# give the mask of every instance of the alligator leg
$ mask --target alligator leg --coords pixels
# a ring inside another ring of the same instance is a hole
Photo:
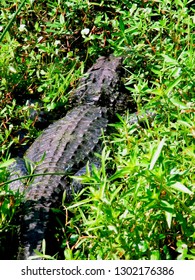
[[[25,189],[25,185],[23,181],[20,180],[20,178],[28,175],[28,173],[25,162],[24,160],[18,157],[19,158],[16,158],[14,163],[9,166],[8,171],[11,175],[10,174],[9,180],[13,180],[14,181],[9,184],[10,189],[15,192],[20,191],[18,192],[23,193]]]
[[[86,174],[87,172],[87,167],[91,171],[93,166],[97,167],[98,168],[100,167],[100,163],[97,159],[95,160],[90,162],[88,167],[86,165],[79,169],[72,177],[73,177],[71,181],[71,182],[67,183],[69,184],[63,182],[62,184],[64,184],[64,188],[66,191],[66,193],[67,201],[71,201],[73,198],[74,194],[78,193],[82,190],[84,186],[80,180],[74,177],[78,176],[82,176]]]
[[[154,120],[154,119],[156,115],[156,113],[152,111],[147,110],[145,113],[139,114],[137,112],[130,115],[129,122],[130,125],[136,124],[139,125],[145,125],[149,120],[149,123]]]

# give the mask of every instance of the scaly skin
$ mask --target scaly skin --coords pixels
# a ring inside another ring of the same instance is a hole
[[[65,176],[67,171],[78,170],[88,160],[91,152],[94,151],[98,143],[99,138],[101,135],[101,128],[105,129],[107,125],[106,111],[100,107],[90,106],[79,106],[71,111],[63,118],[48,127],[40,137],[39,136],[25,154],[27,158],[35,162],[42,161],[35,169],[34,174],[41,174],[59,172],[64,172],[64,175],[41,175],[37,177],[34,177],[33,181],[25,191],[25,201],[22,212],[22,218],[20,240],[20,251],[17,259],[25,259],[32,255],[34,249],[40,250],[42,238],[44,239],[49,219],[50,208],[58,202],[60,204],[62,192],[66,189],[68,199],[70,198],[71,192],[70,186],[66,184]],[[44,160],[40,161],[44,153],[45,155]]]
[[[35,169],[34,174],[43,174],[51,172],[64,172],[64,175],[42,175],[35,177],[31,183],[27,188],[20,184],[20,185],[12,183],[11,187],[14,191],[19,188],[24,191],[24,202],[22,210],[18,259],[26,259],[34,254],[34,249],[40,250],[42,241],[46,235],[48,221],[51,207],[56,204],[60,205],[62,193],[66,189],[68,198],[71,198],[72,191],[66,180],[66,172],[75,172],[82,168],[90,158],[90,154],[94,152],[97,147],[101,131],[106,129],[108,121],[115,113],[128,106],[127,97],[119,91],[120,82],[122,59],[111,56],[107,58],[101,57],[88,71],[85,77],[81,79],[78,89],[74,93],[71,98],[73,109],[63,118],[50,125],[35,141],[24,156],[34,162],[42,161]],[[22,174],[24,174],[24,166],[20,160],[19,164],[14,167],[14,171],[22,170]],[[44,154],[45,158],[41,161]]]

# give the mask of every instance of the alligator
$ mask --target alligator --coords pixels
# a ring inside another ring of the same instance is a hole
[[[132,102],[129,95],[122,88],[122,84],[121,79],[123,75],[122,62],[122,57],[115,57],[111,55],[107,57],[100,57],[90,69],[86,73],[80,81],[78,87],[70,97],[71,110],[62,118],[50,125],[43,132],[26,151],[25,156],[29,161],[37,163],[34,172],[35,176],[27,187],[21,181],[13,182],[9,187],[14,191],[19,191],[23,193],[24,201],[22,205],[20,222],[19,239],[19,247],[17,255],[17,259],[27,259],[35,255],[34,249],[40,251],[42,242],[46,235],[52,207],[61,204],[63,191],[66,191],[66,199],[71,201],[73,192],[78,192],[82,186],[81,184],[71,184],[67,179],[69,173],[78,174],[78,171],[83,169],[88,161],[93,159],[94,151],[99,150],[100,145],[99,139],[102,134],[102,130],[106,130],[109,121],[112,120],[116,113],[123,112]],[[27,174],[24,158],[17,158],[15,164],[11,167],[12,179]]]

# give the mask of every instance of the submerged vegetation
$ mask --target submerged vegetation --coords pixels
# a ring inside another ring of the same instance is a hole
[[[45,256],[45,245],[43,241],[43,258],[73,259],[195,259],[195,203],[194,199],[195,181],[195,67],[195,6],[192,1],[183,0],[143,1],[83,1],[77,0],[63,1],[41,1],[26,0],[21,1],[3,0],[1,4],[0,21],[0,116],[1,120],[0,137],[0,151],[1,155],[0,174],[0,252],[1,258],[5,258],[7,247],[16,233],[15,217],[21,201],[21,196],[10,191],[8,184],[4,184],[7,179],[6,168],[15,156],[22,156],[25,150],[48,124],[66,114],[69,108],[69,95],[76,86],[79,79],[98,57],[112,53],[116,56],[123,56],[125,73],[124,84],[132,97],[138,113],[143,114],[146,110],[155,111],[156,115],[152,122],[146,120],[143,127],[131,123],[131,108],[122,116],[118,116],[118,122],[111,125],[112,133],[103,136],[103,151],[99,156],[102,164],[99,168],[95,166],[79,179],[87,186],[69,204],[63,197],[61,209],[53,209],[58,223],[55,234],[59,253],[54,256]]]

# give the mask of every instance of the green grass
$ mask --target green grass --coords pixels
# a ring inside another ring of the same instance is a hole
[[[195,54],[194,50],[195,38],[195,7],[192,1],[98,1],[11,1],[5,0],[1,2],[0,29],[2,33],[0,44],[0,116],[1,120],[0,137],[0,151],[1,155],[0,182],[6,182],[6,167],[13,156],[25,145],[30,145],[43,128],[39,126],[38,118],[29,118],[33,109],[53,117],[50,122],[67,112],[69,94],[77,85],[78,80],[92,64],[98,56],[113,53],[117,56],[123,55],[126,75],[123,81],[133,98],[140,114],[148,110],[156,110],[156,118],[141,128],[129,123],[131,116],[127,111],[111,128],[112,133],[103,138],[103,151],[100,156],[102,164],[99,169],[94,168],[81,178],[86,185],[81,194],[76,196],[72,203],[63,202],[60,211],[65,219],[57,217],[59,224],[56,234],[59,245],[59,254],[54,258],[79,259],[195,259],[194,241],[195,237],[194,171],[195,161],[195,116],[194,112],[195,94]],[[6,234],[15,228],[14,219],[20,200],[20,195],[11,193],[7,185],[1,185],[0,190],[0,242],[3,247]],[[27,100],[36,100],[33,105]]]

